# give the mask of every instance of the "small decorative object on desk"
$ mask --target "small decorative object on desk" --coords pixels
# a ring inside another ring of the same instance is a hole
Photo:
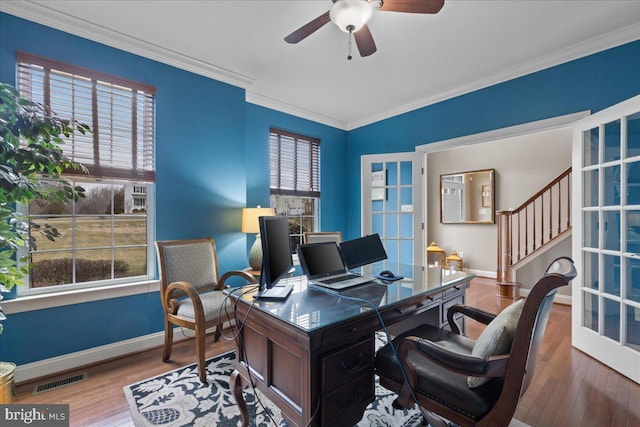
[[[444,267],[445,259],[444,250],[438,246],[435,242],[431,242],[431,243],[427,248],[427,261],[428,265],[438,267]]]
[[[463,261],[462,257],[459,256],[456,251],[452,251],[452,253],[448,256],[446,258],[445,268],[450,270],[461,271],[463,270]]]

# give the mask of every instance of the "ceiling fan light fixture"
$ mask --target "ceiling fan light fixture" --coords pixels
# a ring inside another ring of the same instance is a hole
[[[373,12],[372,6],[370,4],[367,0],[339,0],[335,2],[330,11],[330,19],[343,31],[347,33],[355,33],[368,23],[372,16]]]

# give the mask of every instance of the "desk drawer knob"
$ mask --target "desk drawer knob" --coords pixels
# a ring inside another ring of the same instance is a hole
[[[351,327],[353,328],[350,328],[349,332],[352,334],[355,334],[357,332],[357,328],[355,327]]]
[[[340,361],[338,365],[341,370],[345,372],[343,373],[349,374],[356,371],[358,369],[362,366],[362,363],[364,359],[364,355],[360,352],[359,351],[357,361],[351,366],[347,366],[347,365],[344,361]]]

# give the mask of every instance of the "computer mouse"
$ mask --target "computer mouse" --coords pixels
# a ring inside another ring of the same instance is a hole
[[[392,272],[388,270],[385,270],[379,273],[380,276],[388,278],[394,278],[395,276],[396,275]]]

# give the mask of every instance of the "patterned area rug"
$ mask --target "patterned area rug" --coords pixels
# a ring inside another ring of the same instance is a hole
[[[124,392],[130,407],[133,420],[136,427],[162,426],[200,426],[235,427],[240,425],[241,417],[229,388],[229,377],[234,368],[234,351],[207,360],[208,384],[203,384],[199,381],[196,363],[144,381],[124,387]],[[376,378],[376,400],[368,406],[362,420],[357,426],[391,427],[395,426],[412,427],[421,425],[422,417],[417,409],[411,411],[394,409],[391,404],[397,395],[380,386]],[[259,404],[249,387],[245,392],[245,399],[249,408],[252,425],[259,426],[287,426],[286,422],[282,420],[278,408],[258,391]],[[269,411],[270,416],[264,411]]]

